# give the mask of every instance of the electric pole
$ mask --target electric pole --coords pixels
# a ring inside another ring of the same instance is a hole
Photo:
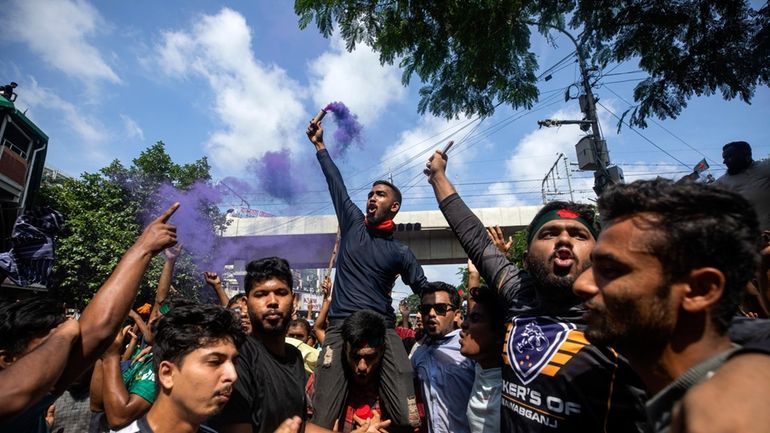
[[[578,97],[580,108],[584,115],[584,120],[563,120],[549,119],[538,121],[538,125],[547,127],[568,124],[578,124],[583,131],[591,130],[591,134],[586,136],[577,143],[576,147],[579,169],[594,171],[594,190],[598,197],[608,185],[623,182],[623,175],[620,167],[614,166],[610,167],[610,161],[606,143],[599,126],[596,110],[596,102],[590,83],[590,72],[586,64],[582,46],[570,33],[559,27],[552,25],[544,24],[548,27],[559,31],[567,36],[572,41],[576,48],[576,53],[581,74],[581,82],[583,94]],[[564,99],[569,100],[569,94]]]

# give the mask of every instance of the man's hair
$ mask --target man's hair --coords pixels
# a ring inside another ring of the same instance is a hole
[[[737,150],[748,153],[748,155],[751,155],[752,150],[748,142],[744,141],[734,141],[728,143],[723,146],[723,151],[728,149],[729,148],[734,148]]]
[[[3,301],[0,305],[0,350],[6,350],[10,356],[17,356],[23,353],[33,339],[47,335],[49,331],[65,321],[66,317],[63,304],[52,299],[40,297],[34,297],[18,301]]]
[[[309,323],[306,319],[302,318],[297,318],[299,319],[294,319],[290,321],[288,327],[298,326],[296,325],[302,326],[305,328],[308,335],[309,337],[312,333],[312,329]]]
[[[388,181],[384,180],[377,180],[372,184],[372,188],[373,187],[377,185],[384,185],[390,188],[393,192],[395,201],[399,203],[400,204],[402,204],[402,195],[400,190],[395,185]]]
[[[490,288],[486,285],[483,285],[472,292],[471,296],[474,302],[484,308],[484,312],[490,324],[490,328],[496,333],[505,334],[505,326],[507,314],[507,310],[503,301],[496,291]]]
[[[603,221],[609,222],[643,213],[653,214],[644,227],[659,233],[648,237],[648,244],[662,265],[668,283],[676,281],[694,269],[704,267],[714,267],[724,273],[726,280],[722,299],[711,309],[711,319],[719,332],[725,333],[737,310],[741,293],[748,282],[753,276],[759,262],[759,226],[757,217],[750,203],[740,195],[717,187],[693,182],[679,184],[663,179],[636,181],[630,184],[619,184],[608,189],[598,200],[598,207]]]
[[[534,229],[536,225],[544,214],[554,210],[565,209],[576,213],[592,226],[587,228],[593,233],[598,233],[600,229],[596,216],[596,208],[592,205],[572,202],[558,201],[551,201],[543,206],[537,213],[528,226],[526,232],[526,237],[528,245],[535,236]]]
[[[361,310],[352,314],[345,319],[341,328],[341,333],[343,341],[354,348],[360,347],[367,345],[374,347],[378,347],[385,343],[386,333],[386,326],[384,318],[379,314],[370,310]]]
[[[170,361],[180,367],[184,357],[195,350],[223,340],[231,340],[237,348],[245,337],[239,320],[228,310],[214,304],[195,304],[177,307],[172,309],[158,320],[154,327],[153,359],[156,375],[161,361]]]
[[[279,257],[269,257],[249,262],[246,267],[246,275],[244,279],[245,293],[248,295],[253,288],[259,283],[266,281],[273,278],[281,280],[288,285],[291,290],[293,287],[293,276],[288,261]]]
[[[437,292],[446,292],[449,296],[450,304],[456,309],[460,309],[461,300],[460,296],[457,291],[455,287],[447,283],[439,281],[427,283],[423,288],[420,295],[421,301],[425,295]]]
[[[240,292],[231,297],[228,301],[227,306],[227,308],[232,308],[234,304],[235,304],[241,300],[241,299],[246,297],[246,293]]]

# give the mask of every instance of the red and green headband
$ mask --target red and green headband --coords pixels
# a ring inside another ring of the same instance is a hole
[[[527,244],[529,244],[539,230],[547,223],[554,220],[574,220],[584,225],[596,240],[599,233],[597,229],[578,213],[572,210],[566,209],[554,209],[543,214],[536,220],[532,227],[532,229],[527,235]]]

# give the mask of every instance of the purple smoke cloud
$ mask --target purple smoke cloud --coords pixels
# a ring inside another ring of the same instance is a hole
[[[360,145],[362,142],[362,137],[361,135],[363,127],[358,121],[357,115],[351,113],[348,107],[341,102],[331,102],[323,110],[332,112],[334,121],[337,126],[334,136],[338,146],[333,149],[332,156],[344,156],[351,145],[354,141]]]
[[[285,148],[279,151],[267,151],[261,159],[251,161],[251,165],[259,181],[261,188],[272,197],[285,201],[288,203],[293,203],[299,194],[305,191],[305,186],[299,179],[297,175],[302,171],[296,162],[292,160],[292,153]]]
[[[172,218],[172,222],[177,228],[177,237],[183,248],[198,258],[202,258],[211,254],[217,238],[208,215],[211,206],[215,206],[221,199],[222,195],[216,188],[205,182],[197,181],[187,189],[181,190],[169,184],[161,184],[156,193],[158,208],[155,215],[166,209],[174,202],[179,202],[180,206]]]

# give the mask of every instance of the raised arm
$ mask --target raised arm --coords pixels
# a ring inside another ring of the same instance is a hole
[[[328,275],[323,278],[321,286],[324,295],[324,299],[317,318],[314,323],[313,330],[319,343],[323,344],[325,337],[326,323],[331,301],[331,292],[332,284],[331,279]]]
[[[134,321],[136,326],[143,336],[145,342],[151,344],[153,340],[153,335],[151,330],[147,323],[141,318],[140,314],[133,310],[130,310],[129,317]]]
[[[122,345],[127,328],[123,328],[115,337],[112,343],[102,357],[103,371],[102,396],[105,416],[109,425],[112,429],[118,429],[138,418],[148,411],[151,405],[148,401],[136,394],[130,394],[123,380],[120,367]]]
[[[96,293],[79,318],[80,332],[81,339],[77,340],[70,354],[66,368],[56,386],[56,392],[61,393],[97,360],[110,344],[127,314],[136,295],[141,280],[153,256],[166,248],[176,244],[176,228],[167,222],[180,205],[176,203],[148,225],[136,241],[123,256],[111,275]]]
[[[306,132],[308,137],[315,147],[318,154],[316,154],[327,182],[331,197],[341,230],[344,232],[351,227],[354,223],[363,221],[363,212],[351,201],[345,185],[339,170],[332,160],[325,146],[323,139],[323,130],[319,122],[311,122]]]
[[[438,149],[428,160],[425,171],[428,176],[428,180],[433,188],[437,201],[440,203],[451,195],[457,193],[456,189],[446,175],[446,167],[448,159],[447,155]]]
[[[73,319],[68,319],[49,332],[49,337],[39,346],[17,360],[7,367],[0,370],[0,395],[2,399],[0,406],[0,424],[25,410],[49,393],[65,369],[66,363],[68,358],[66,354],[77,344],[80,333],[79,323]],[[2,354],[2,362],[6,363],[6,354]]]
[[[507,259],[506,255],[500,251],[490,238],[486,229],[480,220],[468,207],[459,196],[446,175],[447,156],[442,152],[437,150],[426,164],[428,179],[433,188],[440,209],[466,253],[476,266],[488,285],[497,289],[509,303],[517,300],[517,293],[522,287],[521,274],[519,269]]]
[[[172,281],[175,264],[177,259],[181,253],[182,246],[180,244],[167,249],[164,252],[166,259],[165,263],[158,281],[155,300],[151,311],[149,321],[151,322],[156,318],[160,316],[160,305],[167,300]]]
[[[204,278],[207,284],[211,286],[215,291],[222,307],[227,307],[229,299],[225,293],[222,287],[221,280],[219,276],[216,272],[204,272]]]

